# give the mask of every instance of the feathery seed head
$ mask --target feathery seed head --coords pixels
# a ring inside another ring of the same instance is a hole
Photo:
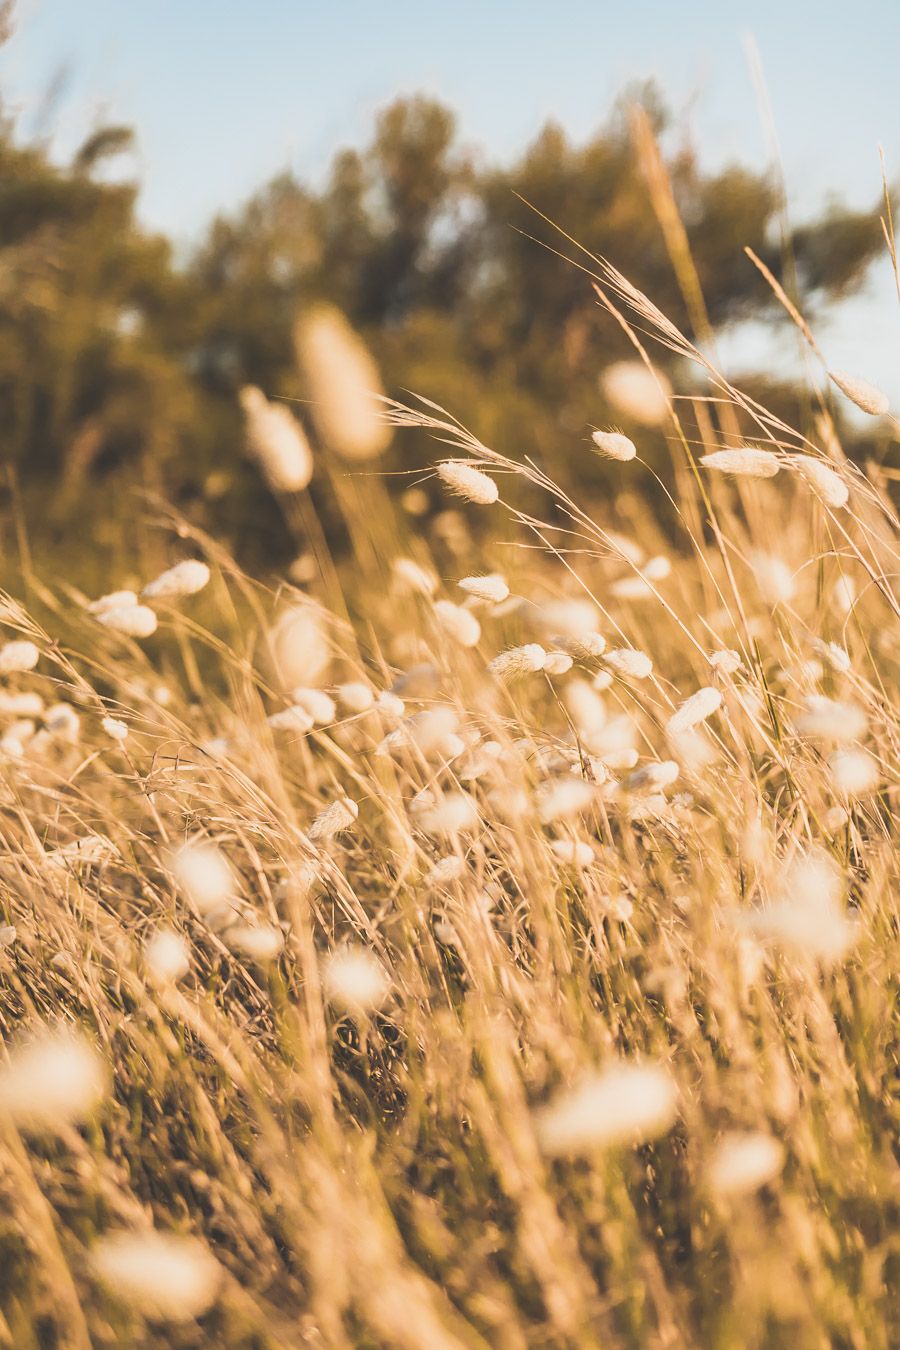
[[[461,589],[476,598],[494,604],[503,602],[509,595],[509,587],[505,579],[500,574],[495,573],[482,576],[471,576],[464,578],[458,583]]]
[[[196,559],[186,559],[164,572],[142,590],[142,598],[158,600],[186,598],[200,592],[210,581],[210,568],[203,562]]]
[[[877,788],[880,776],[877,761],[868,752],[861,750],[837,750],[830,755],[828,762],[835,789],[842,795],[849,798],[857,797],[873,791]]]
[[[840,371],[828,371],[829,377],[839,390],[861,410],[873,416],[882,416],[889,411],[890,401],[886,395],[874,385],[862,379]]]
[[[241,390],[240,399],[246,420],[247,449],[257,463],[270,488],[276,493],[289,493],[301,491],[309,485],[314,472],[314,458],[305,433],[297,420],[286,405],[269,401],[260,389],[247,385]]]
[[[711,685],[697,691],[683,702],[666,723],[666,732],[671,737],[676,737],[691,730],[712,715],[722,704],[722,693]]]
[[[299,704],[294,704],[267,717],[266,722],[275,731],[291,731],[301,734],[305,734],[311,730],[314,725],[314,718],[307,708]]]
[[[159,984],[175,983],[186,975],[190,968],[190,948],[185,938],[169,927],[160,927],[146,941],[143,953],[145,966],[150,977]]]
[[[323,610],[313,602],[298,601],[287,606],[281,613],[270,630],[268,636],[274,675],[280,687],[287,690],[299,687],[319,687],[327,673],[331,657]]]
[[[447,792],[431,806],[415,814],[416,823],[426,834],[436,837],[452,838],[460,834],[471,832],[479,826],[479,817],[477,807],[472,797],[462,792]]]
[[[733,475],[761,478],[772,478],[779,472],[781,465],[779,460],[773,452],[756,447],[745,446],[716,451],[702,456],[699,462],[706,468]]]
[[[793,574],[783,560],[775,556],[756,551],[751,558],[755,580],[762,596],[770,605],[787,604],[796,596],[796,582]]]
[[[371,709],[375,701],[375,696],[371,686],[361,681],[343,683],[335,688],[335,695],[340,706],[350,713],[361,714]]]
[[[148,1319],[187,1324],[207,1311],[216,1300],[223,1276],[222,1269],[205,1245],[199,1239],[149,1230],[114,1233],[100,1240],[91,1252],[91,1265],[94,1274],[114,1296]]]
[[[716,1197],[740,1197],[754,1192],[779,1177],[784,1164],[784,1146],[767,1132],[729,1132],[719,1141],[707,1167],[706,1181],[709,1191]]]
[[[156,630],[158,622],[155,612],[147,606],[137,603],[125,605],[108,607],[97,613],[98,621],[111,630],[132,638],[145,638],[151,636]]]
[[[546,675],[557,677],[569,672],[573,666],[573,657],[564,651],[552,651],[547,653],[543,668]]]
[[[138,604],[138,598],[135,590],[123,589],[102,596],[88,604],[87,609],[92,615],[97,616],[110,609],[126,608]]]
[[[0,1112],[21,1128],[38,1133],[54,1131],[91,1118],[108,1091],[108,1076],[105,1064],[96,1050],[83,1035],[68,1027],[45,1028],[32,1038],[21,1041],[11,1050],[8,1062],[0,1068]]]
[[[309,839],[316,843],[325,842],[352,826],[358,818],[358,805],[346,796],[337,799],[316,817],[309,829],[308,834]]]
[[[740,654],[732,649],[721,649],[711,654],[708,659],[711,667],[717,674],[727,676],[735,673],[741,668],[742,662]]]
[[[438,463],[437,472],[443,483],[454,493],[475,504],[486,505],[494,503],[498,499],[499,489],[493,479],[466,461],[458,460],[451,460]]]
[[[636,1145],[659,1137],[671,1128],[677,1114],[677,1092],[674,1082],[665,1070],[655,1065],[624,1062],[586,1076],[572,1088],[561,1092],[534,1116],[536,1135],[542,1151],[551,1157],[589,1154],[599,1149]]]
[[[294,332],[296,354],[309,388],[311,414],[321,443],[349,461],[366,461],[380,456],[389,446],[392,434],[390,427],[382,413],[381,398],[383,390],[377,366],[362,340],[339,310],[332,305],[319,305],[301,315]]]
[[[291,696],[294,706],[305,710],[315,725],[325,726],[335,722],[337,715],[337,709],[334,699],[324,691],[314,688],[301,688],[293,689]]]
[[[0,674],[4,675],[30,671],[37,665],[40,655],[38,647],[31,641],[23,639],[7,642],[0,650]]]
[[[405,557],[396,557],[392,563],[392,575],[395,586],[400,592],[407,591],[429,596],[434,594],[438,585],[438,580],[434,573],[411,558]]]
[[[643,652],[629,648],[613,649],[604,655],[604,662],[616,674],[624,678],[645,679],[652,673],[653,665],[652,660]]]
[[[544,648],[535,642],[509,649],[495,656],[488,664],[488,669],[492,675],[503,683],[510,683],[521,677],[542,671],[547,663],[547,654]]]
[[[855,705],[845,703],[820,695],[812,695],[805,700],[805,710],[797,719],[797,730],[802,735],[839,742],[847,742],[859,739],[865,732],[868,720],[864,710]]]
[[[334,951],[323,963],[323,988],[327,1001],[341,1012],[359,1016],[376,1011],[384,1005],[391,990],[391,979],[381,961],[365,948],[360,946],[348,946]]]
[[[230,949],[259,962],[271,961],[277,958],[284,946],[284,935],[281,929],[272,924],[237,924],[228,928],[224,935],[224,940]]]
[[[660,426],[667,419],[672,389],[666,377],[662,372],[649,370],[641,360],[623,360],[609,365],[600,376],[600,388],[607,401],[625,418],[641,426],[653,427]]]
[[[224,906],[231,906],[237,897],[236,879],[228,859],[219,847],[210,840],[195,836],[181,845],[171,855],[171,868],[179,890],[196,913],[202,917]]]
[[[595,450],[608,459],[624,462],[632,460],[636,455],[636,448],[633,442],[624,434],[611,431],[594,430],[591,438]]]
[[[445,633],[461,646],[468,648],[476,646],[481,636],[481,625],[472,611],[459,606],[448,600],[437,600],[434,605],[434,614]]]
[[[595,851],[586,841],[574,839],[559,839],[551,842],[550,847],[552,852],[560,863],[580,869],[590,866],[595,861]]]
[[[826,505],[834,509],[839,509],[846,506],[849,498],[848,486],[837,472],[820,459],[811,455],[793,454],[787,457],[789,463],[806,481],[814,493]]]

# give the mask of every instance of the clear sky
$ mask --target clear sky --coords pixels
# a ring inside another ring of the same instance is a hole
[[[552,116],[577,140],[603,121],[617,92],[629,82],[653,76],[693,136],[707,165],[738,159],[759,168],[769,155],[743,41],[751,33],[759,50],[780,143],[792,212],[797,220],[816,212],[833,192],[854,205],[870,204],[880,191],[878,145],[884,145],[891,177],[900,182],[900,0],[556,0],[143,0],[18,0],[18,33],[0,54],[0,92],[7,107],[20,110],[25,131],[53,132],[60,154],[71,150],[103,118],[125,121],[138,129],[143,219],[185,243],[197,237],[214,211],[233,206],[274,173],[290,166],[303,178],[321,180],[336,147],[366,142],[375,110],[399,93],[426,90],[457,109],[463,136],[494,160],[510,157]],[[847,306],[833,328],[834,361],[860,368],[859,344],[877,366],[864,372],[900,390],[900,324],[896,305],[888,310],[890,278],[882,268],[873,274],[872,297]]]

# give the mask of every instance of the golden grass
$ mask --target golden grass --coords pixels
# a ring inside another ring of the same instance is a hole
[[[393,546],[419,565],[392,570],[391,539],[404,527],[366,514],[366,490],[343,492],[351,537],[365,540],[365,566],[328,565],[328,609],[308,593],[276,594],[241,574],[215,544],[180,521],[177,532],[214,575],[201,596],[153,603],[160,625],[137,642],[100,622],[66,589],[23,576],[22,601],[8,600],[5,628],[40,648],[35,669],[3,677],[0,1017],[10,1063],[0,1072],[0,1345],[870,1347],[889,1345],[898,1242],[895,1137],[898,715],[897,522],[876,476],[844,460],[830,424],[811,444],[734,389],[704,361],[724,411],[695,405],[703,443],[692,444],[669,399],[673,535],[665,541],[647,505],[658,490],[639,456],[614,466],[622,486],[611,506],[591,510],[561,494],[544,470],[485,447],[430,405],[391,408],[394,424],[426,426],[500,489],[472,507],[481,545],[460,513],[441,520],[434,554],[423,538]],[[10,1087],[22,1072],[22,1034],[48,1033],[62,1021],[98,1049],[109,1082],[95,1111],[62,1104],[57,1122],[34,1123]],[[780,471],[773,478],[729,478],[698,465],[700,456],[735,445],[729,427],[751,424]],[[660,318],[612,269],[599,265],[600,297],[644,352],[634,324]],[[212,841],[228,861],[210,901],[185,877],[184,841]],[[147,1249],[146,1279],[169,1293],[158,1307],[140,1284],[141,1244],[105,1239],[151,1229],[201,1240],[202,1248]],[[167,980],[149,943],[161,928],[184,936],[191,968]],[[795,455],[811,454],[849,488],[848,507],[829,505]],[[518,478],[546,505],[540,516],[506,503]],[[694,359],[698,354],[666,321],[660,339]],[[13,695],[40,695],[44,711],[18,712]],[[522,646],[531,652],[498,666],[497,654]]]

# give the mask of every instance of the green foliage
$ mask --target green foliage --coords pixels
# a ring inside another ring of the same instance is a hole
[[[135,218],[136,187],[109,178],[108,163],[132,145],[128,129],[109,126],[92,135],[64,168],[52,164],[43,145],[20,145],[9,122],[0,129],[0,455],[42,510],[31,531],[72,526],[87,499],[107,490],[114,512],[135,512],[134,488],[163,493],[218,531],[249,565],[271,565],[292,547],[273,503],[244,458],[237,389],[251,381],[272,397],[305,398],[294,362],[291,331],[301,308],[322,297],[337,304],[369,342],[391,390],[418,390],[452,408],[464,402],[477,433],[545,461],[571,487],[601,484],[603,467],[576,454],[590,427],[615,420],[598,391],[597,374],[609,361],[631,354],[623,335],[599,308],[582,271],[561,261],[551,248],[590,268],[590,259],[538,216],[533,207],[630,275],[680,325],[691,326],[630,134],[625,98],[587,144],[575,146],[551,123],[517,161],[503,168],[484,165],[459,143],[452,112],[421,96],[396,102],[380,114],[368,149],[337,153],[325,188],[315,193],[287,174],[275,179],[233,216],[218,218],[187,263],[177,266],[168,242],[141,229]],[[742,251],[749,244],[778,276],[782,273],[777,186],[735,165],[712,177],[684,150],[667,167],[714,324],[774,313],[771,293]],[[858,286],[881,239],[876,211],[859,213],[832,206],[825,217],[794,232],[785,249],[808,311],[820,296],[844,295]],[[654,89],[634,93],[660,134],[667,118]],[[410,467],[419,451],[414,443],[390,468]]]

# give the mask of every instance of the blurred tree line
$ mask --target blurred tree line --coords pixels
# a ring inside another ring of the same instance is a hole
[[[304,398],[291,331],[299,311],[323,297],[340,307],[371,346],[390,392],[417,391],[441,403],[498,449],[535,456],[572,487],[601,484],[604,466],[582,451],[588,427],[618,420],[604,405],[596,377],[608,362],[632,354],[618,328],[599,308],[585,276],[528,236],[573,252],[525,203],[532,203],[587,247],[609,258],[690,334],[691,326],[635,149],[624,100],[588,143],[576,146],[552,123],[509,167],[487,166],[458,140],[453,113],[436,102],[416,97],[399,100],[380,114],[368,148],[338,152],[323,190],[314,192],[288,174],[271,181],[237,213],[218,218],[190,257],[176,262],[170,242],[139,227],[135,214],[137,188],[109,173],[132,139],[124,127],[100,129],[64,167],[53,162],[43,144],[22,144],[8,118],[0,124],[0,463],[24,510],[33,546],[64,554],[89,531],[98,556],[109,556],[133,537],[141,491],[163,494],[233,547],[250,566],[278,564],[293,551],[277,507],[245,453],[238,390],[249,381],[275,397]],[[805,310],[855,289],[882,243],[878,214],[834,209],[785,239],[779,237],[779,190],[774,182],[736,166],[711,176],[687,148],[666,163],[713,325],[776,313],[770,291],[742,251],[749,244],[780,278],[786,256]],[[383,465],[390,471],[429,461],[408,437],[396,443]],[[637,93],[653,131],[663,133],[667,117],[653,88]],[[785,389],[773,391],[782,408],[794,397]],[[13,547],[9,510],[3,552]]]

